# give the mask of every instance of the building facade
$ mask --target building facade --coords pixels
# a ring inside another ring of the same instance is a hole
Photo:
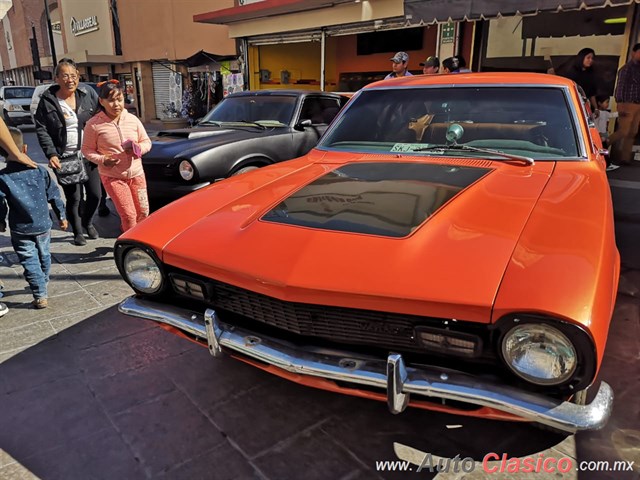
[[[0,42],[0,79],[5,83],[28,85],[50,82],[54,64],[63,57],[72,58],[79,67],[83,80],[97,82],[109,78],[116,78],[124,84],[131,105],[144,122],[170,117],[180,110],[183,87],[191,84],[192,80],[207,84],[207,90],[200,97],[205,109],[214,103],[217,73],[236,57],[236,41],[229,38],[227,26],[194,25],[193,16],[209,7],[211,3],[205,0],[185,2],[178,0],[138,0],[134,2],[119,0],[47,0],[48,10],[42,0],[13,0],[13,4],[0,23],[0,30],[4,41]],[[207,57],[198,64],[190,67],[189,60],[200,52],[207,52]],[[217,4],[223,7],[233,6],[233,0],[218,0]]]
[[[452,55],[462,55],[474,71],[522,71],[543,72],[565,65],[581,48],[590,47],[596,51],[598,68],[605,93],[612,93],[617,68],[626,61],[629,47],[639,40],[638,0],[553,0],[542,2],[535,0],[506,1],[484,0],[460,0],[455,2],[434,0],[236,0],[234,7],[205,12],[194,17],[194,22],[228,25],[230,36],[237,39],[247,51],[247,78],[250,89],[273,88],[283,84],[330,90],[353,90],[382,77],[390,70],[389,58],[398,50],[406,51],[410,57],[410,72],[421,73],[420,63],[429,55],[438,55],[441,60]]]

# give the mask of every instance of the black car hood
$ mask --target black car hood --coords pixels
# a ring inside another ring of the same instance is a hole
[[[179,156],[182,159],[193,157],[203,152],[222,145],[250,139],[254,140],[262,138],[290,133],[289,127],[271,127],[263,130],[257,127],[248,126],[235,128],[215,127],[199,127],[160,131],[152,139],[152,150],[144,156],[145,164],[156,161],[164,163],[168,160]]]

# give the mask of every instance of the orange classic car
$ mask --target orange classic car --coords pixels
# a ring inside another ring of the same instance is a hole
[[[472,73],[451,75],[414,76],[374,83],[356,93],[308,155],[214,183],[163,208],[118,239],[114,252],[120,273],[136,293],[119,305],[124,314],[153,320],[207,347],[215,358],[226,353],[268,372],[308,386],[385,401],[393,414],[410,406],[486,418],[530,421],[568,432],[602,427],[612,412],[612,388],[596,379],[603,356],[619,278],[619,254],[615,244],[611,195],[605,172],[604,151],[575,83],[558,76],[512,73]]]

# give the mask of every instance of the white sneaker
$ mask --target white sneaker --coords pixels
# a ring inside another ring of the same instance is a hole
[[[9,308],[4,303],[0,302],[0,317],[1,317],[5,315],[9,312]]]
[[[606,167],[606,171],[612,171],[617,169],[620,168],[620,165],[611,164]]]

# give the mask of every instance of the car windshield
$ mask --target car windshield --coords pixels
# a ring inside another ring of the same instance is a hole
[[[222,101],[201,120],[200,124],[241,123],[256,123],[266,126],[279,126],[290,125],[296,104],[296,97],[284,95],[256,95],[254,96],[245,96],[227,97]]]
[[[451,155],[447,145],[466,146],[493,150],[537,160],[551,160],[574,159],[579,156],[578,137],[564,90],[560,88],[532,87],[458,87],[378,89],[363,90],[354,100],[320,144],[320,148],[354,151],[393,152],[420,155]],[[479,156],[478,150],[457,148],[454,154],[458,156]],[[432,148],[441,144],[442,149]],[[490,154],[481,154],[492,158]]]
[[[5,99],[31,98],[35,89],[36,88],[30,87],[18,87],[14,88],[5,88],[4,95]]]

